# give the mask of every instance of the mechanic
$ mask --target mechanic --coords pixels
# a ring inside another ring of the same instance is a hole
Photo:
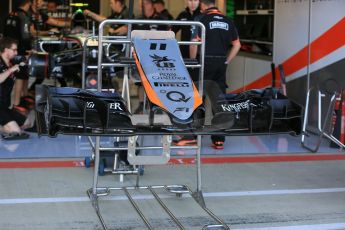
[[[58,20],[54,18],[47,15],[47,13],[42,10],[43,4],[44,4],[43,0],[33,0],[32,3],[30,10],[32,22],[31,31],[32,35],[42,36],[52,34],[50,33],[55,33],[59,32],[57,28],[69,27],[71,25],[70,21],[62,20]]]
[[[10,37],[8,38],[18,39],[18,55],[25,57],[28,51],[32,49],[31,45],[32,41],[32,38],[30,30],[31,24],[31,17],[29,12],[31,7],[31,0],[18,0],[18,8],[9,14],[5,21],[4,32],[4,37]],[[17,73],[16,72],[16,77],[14,93],[13,108],[19,112],[26,114],[28,110],[21,102],[21,98],[28,95],[28,76],[29,78],[28,70],[23,70]]]
[[[226,83],[226,74],[227,66],[237,54],[241,46],[237,30],[233,21],[221,13],[217,7],[215,7],[215,0],[200,0],[200,6],[203,14],[196,18],[196,20],[201,22],[206,28],[205,52],[204,71],[204,95],[208,96],[212,105],[216,105],[217,99],[220,94],[226,93],[227,84]],[[214,149],[223,149],[225,138],[225,136],[219,135],[212,135],[211,138]],[[192,41],[200,41],[201,33],[199,26],[192,29]],[[197,58],[198,52],[198,45],[190,45],[190,58]]]
[[[170,13],[165,7],[165,2],[162,0],[153,0],[153,5],[155,10],[160,16],[163,20],[172,20],[174,19],[172,15]]]
[[[12,65],[11,61],[17,54],[18,50],[17,41],[11,38],[2,38],[0,41],[0,121],[2,136],[3,140],[21,139],[25,139],[30,136],[22,131],[22,129],[27,128],[25,123],[26,117],[15,110],[9,108],[11,104],[11,95],[15,80],[15,76],[14,73],[20,71],[19,64]]]
[[[110,0],[109,3],[111,8],[113,12],[110,16],[106,18],[106,17],[95,13],[89,10],[84,10],[84,15],[91,18],[96,21],[100,22],[106,19],[128,19],[129,17],[129,11],[126,5],[125,4],[125,0]],[[108,31],[110,35],[125,35],[127,34],[128,26],[126,25],[117,24],[113,24],[109,29]]]
[[[200,8],[200,4],[199,0],[186,0],[186,7],[183,11],[179,13],[176,19],[178,21],[194,21],[197,16],[201,14]],[[189,26],[174,25],[171,30],[175,32],[175,34],[181,31],[181,41],[190,41],[191,39],[191,27]],[[181,53],[183,58],[190,58],[189,51],[189,46],[185,45],[181,45],[180,48]]]

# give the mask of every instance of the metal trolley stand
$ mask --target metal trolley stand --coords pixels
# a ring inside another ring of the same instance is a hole
[[[98,187],[98,173],[100,162],[100,136],[96,136],[93,148],[95,159],[94,166],[93,186],[87,192],[88,195],[104,229],[108,229],[106,224],[102,216],[98,201],[99,197],[110,195],[111,191],[119,190],[123,191],[134,208],[144,222],[145,226],[149,229],[153,229],[153,227],[140,209],[135,201],[128,191],[133,190],[137,190],[144,189],[150,191],[155,199],[171,218],[179,229],[186,229],[168,208],[160,198],[156,192],[157,189],[163,189],[168,192],[176,194],[177,197],[187,193],[191,194],[194,199],[201,207],[214,221],[214,223],[200,227],[203,229],[230,229],[223,221],[213,214],[210,210],[206,208],[201,188],[201,161],[200,156],[201,136],[197,136],[197,146],[191,147],[196,149],[197,187],[196,191],[193,191],[188,187],[184,185],[169,185],[147,186],[139,186],[139,177],[137,177],[137,182],[136,186],[130,187]],[[190,67],[199,68],[200,79],[199,88],[200,95],[202,95],[203,83],[203,73],[205,30],[204,26],[198,22],[165,21],[145,20],[105,20],[99,25],[98,48],[98,86],[97,90],[101,92],[102,69],[106,66],[120,66],[125,68],[123,89],[122,96],[129,102],[129,97],[128,74],[128,66],[132,64],[128,62],[110,63],[102,63],[103,49],[103,43],[109,43],[126,44],[127,48],[126,58],[131,58],[130,48],[131,40],[131,28],[133,24],[173,25],[190,26],[197,26],[201,28],[202,33],[201,42],[180,41],[178,45],[186,45],[195,44],[200,46],[200,59],[198,64],[186,65],[186,67]],[[130,162],[140,165],[151,164],[166,164],[170,158],[170,150],[173,148],[182,148],[175,146],[171,146],[171,132],[167,135],[162,133],[162,141],[163,145],[159,147],[150,147],[136,146],[136,140],[139,136],[131,136],[127,134],[128,138],[128,158]],[[126,38],[110,39],[103,35],[104,27],[110,24],[127,24],[129,28],[129,32]],[[163,154],[160,156],[135,156],[136,149],[162,149]]]
[[[306,98],[306,103],[302,130],[301,141],[302,146],[312,152],[317,152],[321,144],[323,137],[327,138],[332,142],[339,146],[339,147],[344,149],[345,145],[335,137],[332,134],[334,126],[332,122],[332,113],[336,104],[336,100],[340,100],[339,96],[341,91],[339,90],[329,91],[331,90],[323,90],[319,88],[313,87],[308,90]],[[309,123],[309,111],[311,107],[310,101],[311,93],[316,91],[317,95],[317,130],[316,132],[317,138],[315,146],[310,146],[312,145],[307,143],[307,138],[309,135],[307,128]],[[322,116],[323,108],[322,104],[328,104],[328,105],[325,117]],[[325,81],[324,84],[328,84]],[[337,84],[332,82],[330,83]]]

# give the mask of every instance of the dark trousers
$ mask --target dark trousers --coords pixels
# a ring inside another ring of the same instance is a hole
[[[226,81],[226,73],[227,65],[223,63],[225,63],[227,57],[206,57],[204,67],[203,90],[203,98],[208,97],[210,101],[213,114],[215,113],[216,109],[217,102],[219,95],[225,94],[227,86]],[[225,141],[225,136],[221,135],[212,135],[210,139],[214,142],[219,141]],[[199,81],[196,80],[199,78],[194,75],[192,77],[196,86],[199,87]]]

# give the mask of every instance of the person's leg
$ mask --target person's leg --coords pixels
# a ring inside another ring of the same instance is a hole
[[[23,80],[23,87],[21,97],[27,96],[28,94],[28,79],[24,79],[26,80]]]
[[[25,115],[26,114],[28,113],[28,108],[22,103],[21,102],[22,97],[27,95],[28,93],[28,70],[29,69],[25,68],[16,73],[16,78],[14,90],[13,107],[13,109]]]
[[[18,124],[16,120],[17,118],[20,122],[24,122],[25,120],[25,116],[22,115],[13,111],[13,110],[6,108],[0,108],[0,125],[2,125],[2,132],[5,133],[21,133],[21,129],[19,124]]]
[[[25,139],[29,138],[29,134],[23,132],[21,126],[24,124],[26,117],[19,113],[7,108],[1,108],[0,111],[0,125],[2,125],[1,133],[1,137],[5,140],[16,140]]]
[[[16,79],[15,84],[14,91],[14,95],[12,105],[13,103],[12,109],[26,116],[29,111],[29,107],[32,106],[30,107],[34,106],[31,102],[31,105],[29,106],[30,105],[22,100],[23,89],[25,84],[24,82],[25,80],[20,79]]]
[[[22,79],[16,79],[15,83],[14,92],[13,105],[18,106],[20,104],[20,100],[22,93],[24,85],[24,80]]]
[[[215,110],[217,103],[219,95],[225,94],[227,85],[226,82],[226,70],[227,66],[225,65],[223,60],[216,60],[212,62],[210,62],[207,66],[208,70],[207,70],[205,75],[208,80],[204,81],[207,83],[205,84],[204,82],[205,96],[206,94],[209,98],[211,103],[212,109],[213,114],[214,114],[216,110]],[[224,141],[225,143],[225,136],[223,135],[212,135],[211,138],[213,145],[214,149],[223,149]],[[205,69],[206,71],[206,66],[205,65]]]
[[[25,139],[29,138],[30,135],[24,132],[23,133],[21,129],[19,126],[16,121],[10,121],[3,126],[2,131],[1,137],[5,140],[18,140]]]
[[[21,133],[21,129],[17,123],[16,121],[11,121],[9,122],[3,126],[3,132],[6,133]]]

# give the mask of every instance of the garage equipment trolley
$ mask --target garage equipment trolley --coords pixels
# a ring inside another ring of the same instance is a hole
[[[197,189],[193,192],[187,185],[169,185],[147,186],[139,186],[139,178],[138,176],[136,186],[130,187],[98,187],[98,175],[100,163],[100,152],[102,148],[100,145],[100,136],[95,136],[94,148],[95,163],[93,185],[87,192],[88,195],[104,229],[108,228],[101,214],[101,210],[98,203],[99,198],[108,195],[115,190],[122,190],[125,194],[132,205],[141,218],[148,229],[154,229],[143,212],[142,212],[129,192],[131,190],[146,190],[150,191],[156,200],[171,218],[179,229],[186,229],[183,225],[169,209],[158,195],[155,190],[159,189],[163,189],[170,193],[174,193],[178,197],[186,193],[191,194],[194,199],[202,208],[215,222],[202,227],[202,229],[229,229],[228,225],[211,212],[205,205],[201,189],[201,166],[200,157],[201,135],[197,139],[197,146],[190,146],[186,148],[196,149],[197,185]],[[182,45],[196,44],[201,46],[201,57],[199,63],[185,66],[190,67],[199,68],[201,79],[199,87],[202,96],[202,87],[203,66],[204,48],[205,30],[203,24],[196,22],[158,21],[134,20],[105,20],[99,26],[98,49],[98,91],[101,91],[102,71],[103,67],[111,65],[125,67],[122,96],[129,101],[128,74],[128,67],[134,63],[130,61],[131,57],[131,53],[127,51],[127,59],[118,63],[103,63],[102,59],[103,53],[103,43],[111,43],[126,44],[129,50],[131,42],[130,32],[126,39],[120,38],[121,39],[110,40],[103,36],[104,26],[111,24],[127,24],[130,29],[133,24],[177,25],[186,26],[197,26],[202,28],[202,41],[193,43],[189,41],[182,41],[178,43]],[[172,131],[170,135],[162,134],[162,146],[137,146],[137,141],[138,135],[132,136],[128,135],[128,161],[134,165],[146,165],[165,164],[169,162],[171,148],[182,148],[175,146],[171,146],[172,135],[174,132]],[[161,149],[163,153],[159,156],[144,156],[135,154],[138,149],[140,150],[147,149]],[[154,121],[149,118],[150,122]],[[147,31],[149,34],[151,31]],[[115,148],[111,150],[117,150]]]

